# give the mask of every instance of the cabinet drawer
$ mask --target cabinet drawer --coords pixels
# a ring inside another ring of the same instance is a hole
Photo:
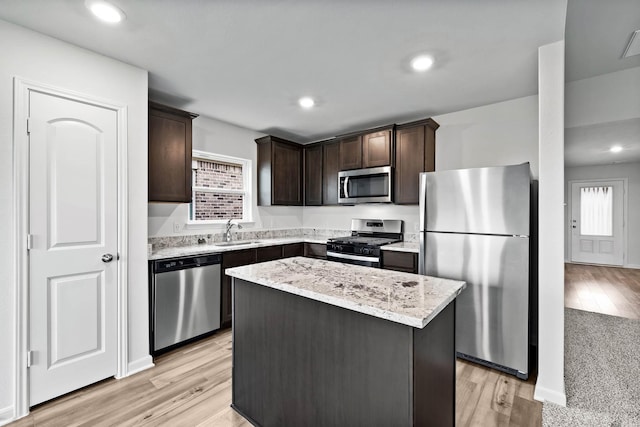
[[[256,249],[257,253],[256,256],[257,262],[264,262],[278,259],[282,258],[282,248],[281,244],[276,246],[260,247]]]
[[[413,253],[404,252],[382,251],[382,267],[385,269],[413,273],[417,273],[417,254]]]

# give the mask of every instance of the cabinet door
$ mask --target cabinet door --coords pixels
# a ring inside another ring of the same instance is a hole
[[[435,171],[435,149],[436,145],[435,140],[435,132],[437,128],[433,128],[432,126],[425,126],[425,163],[424,172],[430,172]]]
[[[326,244],[310,243],[304,243],[304,256],[314,258],[326,259]]]
[[[173,114],[150,107],[148,119],[148,200],[153,201],[190,203],[192,200],[191,187],[192,127],[191,118]]]
[[[256,249],[246,249],[237,251],[227,252],[222,255],[222,283],[221,290],[222,294],[221,299],[221,326],[226,327],[231,325],[232,317],[232,310],[231,287],[232,278],[223,273],[227,267],[228,268],[256,263]]]
[[[406,252],[399,252],[383,250],[382,253],[382,268],[392,270],[405,272],[417,274],[418,270],[417,259],[417,254]]]
[[[277,141],[273,143],[272,152],[272,205],[302,205],[302,147],[281,143]]]
[[[396,132],[395,187],[395,198],[394,202],[397,204],[418,204],[419,194],[419,174],[425,170],[425,126],[417,126],[411,128],[401,129]]]
[[[283,258],[293,257],[298,256],[303,256],[304,254],[304,244],[302,243],[292,243],[294,244],[289,244],[283,245]]]
[[[360,135],[356,136],[345,138],[340,141],[340,170],[349,170],[362,168],[362,139]]]
[[[316,145],[316,146],[305,148],[304,152],[305,156],[305,205],[311,206],[316,205],[322,205],[322,196],[323,184],[322,180],[323,176],[323,145]]]
[[[391,131],[389,130],[382,131],[369,134],[363,136],[362,151],[363,149],[363,168],[373,167],[386,166],[391,165]]]
[[[256,249],[256,262],[263,262],[280,259],[282,258],[282,245],[277,245],[275,246],[260,247]]]
[[[334,141],[334,143],[323,144],[323,187],[322,191],[323,195],[323,205],[338,205],[338,175],[340,164],[340,143]]]

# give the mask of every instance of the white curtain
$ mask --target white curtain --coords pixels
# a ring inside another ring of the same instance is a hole
[[[606,236],[612,236],[612,227],[613,187],[609,186],[602,186],[598,187],[581,187],[581,200],[580,198],[581,207],[580,211],[581,215],[581,235]]]

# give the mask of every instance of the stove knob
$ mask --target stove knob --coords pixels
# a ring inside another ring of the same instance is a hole
[[[365,255],[369,255],[371,252],[372,251],[368,248],[363,248],[362,250],[362,254]]]

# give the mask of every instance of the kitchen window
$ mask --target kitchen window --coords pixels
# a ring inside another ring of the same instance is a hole
[[[193,224],[214,223],[220,223],[232,219],[240,221],[251,221],[251,160],[243,159],[194,150],[192,154],[192,200],[189,211],[189,222]]]

